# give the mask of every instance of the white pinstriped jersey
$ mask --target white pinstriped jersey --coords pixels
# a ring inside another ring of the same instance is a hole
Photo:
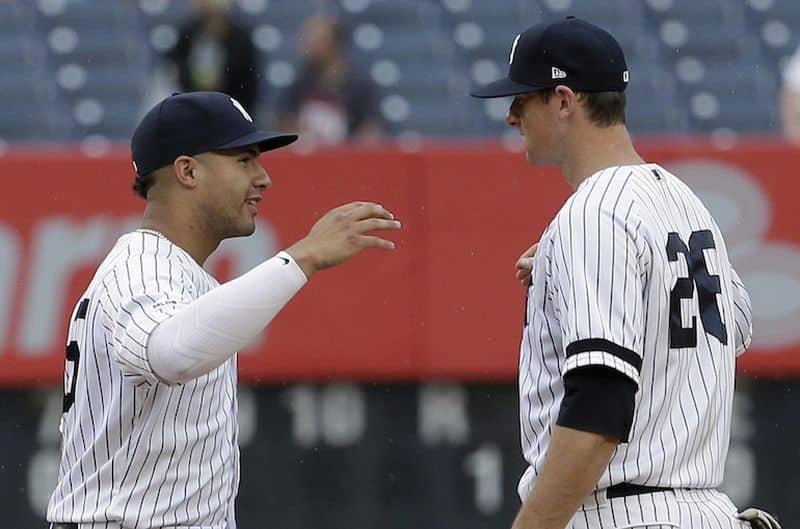
[[[707,209],[683,182],[656,164],[606,168],[583,181],[542,235],[534,262],[521,347],[519,385],[523,453],[529,465],[518,486],[521,498],[528,496],[541,471],[564,392],[563,374],[581,366],[600,365],[615,369],[636,382],[635,415],[628,442],[619,444],[597,486],[598,490],[621,482],[677,488],[712,488],[720,484],[729,442],[736,356],[750,344],[750,299],[730,264],[723,236]]]
[[[239,457],[237,437],[237,368],[235,356],[211,372],[180,386],[161,383],[147,361],[146,344],[153,329],[180,308],[219,284],[183,250],[156,234],[135,231],[121,237],[99,268],[72,314],[68,339],[67,367],[65,374],[65,412],[61,418],[62,452],[58,481],[48,507],[48,521],[96,523],[90,527],[147,529],[164,527],[230,529],[235,527],[234,503],[239,477]]]

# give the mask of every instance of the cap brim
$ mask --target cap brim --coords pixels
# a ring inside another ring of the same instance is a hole
[[[218,150],[232,149],[254,145],[258,146],[260,152],[264,152],[284,147],[294,142],[298,139],[298,135],[290,133],[271,133],[259,131],[255,131],[240,137],[223,145],[217,147]]]
[[[474,89],[470,93],[471,96],[479,98],[491,98],[512,96],[530,92],[543,90],[546,88],[519,83],[507,78],[503,78],[482,87]]]

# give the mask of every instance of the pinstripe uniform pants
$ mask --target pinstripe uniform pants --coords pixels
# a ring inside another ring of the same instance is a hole
[[[626,529],[631,528],[644,529],[749,529],[749,524],[736,518],[737,509],[726,495],[714,489],[677,489],[608,499],[604,490],[595,492],[578,510],[566,528],[571,529]]]

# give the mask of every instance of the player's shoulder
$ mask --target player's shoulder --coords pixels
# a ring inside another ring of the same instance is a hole
[[[195,272],[199,266],[181,249],[162,236],[151,233],[145,233],[137,230],[120,236],[116,243],[99,268],[98,273],[106,276],[113,275],[117,281],[132,281],[136,278],[155,276],[165,273],[174,272],[181,270]]]
[[[136,230],[120,236],[108,257],[116,267],[137,262],[141,264],[147,261],[171,259],[174,252],[171,243],[162,237],[154,234],[141,232]]]
[[[560,222],[585,222],[602,215],[608,218],[631,217],[637,214],[638,205],[636,187],[639,181],[645,177],[653,164],[615,166],[600,170],[585,179],[568,199],[558,213],[557,218]]]
[[[575,200],[589,202],[596,201],[606,205],[609,201],[626,200],[633,200],[636,194],[637,187],[647,180],[655,181],[668,173],[656,164],[645,163],[636,165],[612,166],[596,172],[584,180],[573,195]]]

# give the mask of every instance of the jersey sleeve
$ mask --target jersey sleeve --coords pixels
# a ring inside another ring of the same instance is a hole
[[[126,377],[130,377],[134,383],[157,383],[162,381],[153,370],[147,355],[147,344],[151,334],[158,325],[172,316],[190,301],[190,282],[185,271],[175,259],[170,257],[173,250],[169,244],[153,237],[143,237],[141,245],[130,245],[128,253],[104,280],[110,301],[109,316],[112,339],[111,347],[113,360],[119,365]]]
[[[752,318],[751,303],[749,295],[744,285],[739,276],[733,268],[731,268],[731,281],[733,289],[735,332],[735,339],[736,355],[738,356],[744,353],[750,345],[752,336]]]
[[[638,237],[639,224],[634,203],[620,196],[608,197],[608,193],[585,193],[573,196],[556,219],[553,254],[554,295],[566,358],[562,376],[577,368],[592,366],[600,366],[612,369],[628,377],[638,386],[642,360],[644,318],[642,287],[646,261],[644,237]]]

